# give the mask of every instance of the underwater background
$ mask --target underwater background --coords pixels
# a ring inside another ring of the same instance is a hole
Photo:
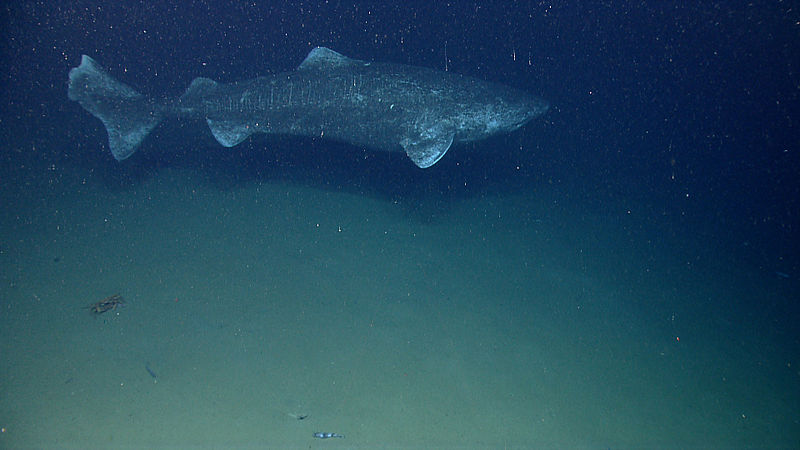
[[[0,7],[0,139],[0,448],[535,448],[797,448],[800,444],[800,136],[798,129],[800,10],[785,2],[687,4],[683,2],[414,2],[90,2],[23,1]],[[218,145],[202,121],[166,120],[127,161],[113,160],[103,124],[67,97],[68,73],[86,53],[121,81],[156,99],[179,97],[196,76],[231,82],[292,70],[318,45],[352,58],[422,66],[513,86],[550,101],[551,109],[516,132],[453,147],[434,167],[419,170],[402,152],[381,152],[327,140],[257,135],[230,149]],[[100,315],[86,308],[117,293],[125,303]],[[317,440],[315,432],[341,433],[345,438]]]

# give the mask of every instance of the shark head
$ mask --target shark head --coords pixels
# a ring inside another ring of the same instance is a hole
[[[509,132],[519,129],[534,118],[543,114],[549,109],[549,103],[542,99],[522,91],[515,90],[512,94],[503,96],[498,102],[494,112],[496,127],[490,134]]]
[[[481,139],[492,135],[514,131],[520,128],[537,116],[544,114],[549,108],[549,102],[523,91],[509,88],[499,89],[483,102],[460,110],[457,114],[458,118],[454,121],[461,124],[457,137],[459,141],[469,141]]]

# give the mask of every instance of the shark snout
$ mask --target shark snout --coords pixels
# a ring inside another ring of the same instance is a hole
[[[533,117],[543,114],[549,110],[550,105],[548,101],[541,99],[537,98],[533,100],[531,108],[533,112]]]
[[[509,129],[515,130],[523,126],[534,118],[543,114],[549,109],[549,103],[545,100],[534,97],[530,97],[517,104],[515,110],[517,111],[512,115],[513,119],[509,121]]]

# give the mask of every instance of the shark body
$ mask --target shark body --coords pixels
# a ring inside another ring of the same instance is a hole
[[[166,117],[199,116],[205,119],[217,141],[225,147],[235,146],[256,132],[327,138],[386,151],[404,151],[418,167],[427,168],[436,163],[454,143],[482,139],[495,134],[516,130],[549,108],[547,102],[523,91],[469,77],[415,66],[354,60],[322,46],[311,51],[299,67],[294,71],[227,84],[219,83],[207,78],[195,78],[181,97],[160,102],[143,96],[132,88],[116,80],[91,58],[84,54],[80,65],[69,72],[68,96],[102,121],[107,129],[111,153],[118,160],[128,159],[152,129]]]

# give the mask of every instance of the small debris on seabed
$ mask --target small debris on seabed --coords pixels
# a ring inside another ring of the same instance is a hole
[[[114,309],[125,304],[123,297],[119,294],[114,294],[98,302],[91,304],[86,307],[94,314],[98,315]]]

